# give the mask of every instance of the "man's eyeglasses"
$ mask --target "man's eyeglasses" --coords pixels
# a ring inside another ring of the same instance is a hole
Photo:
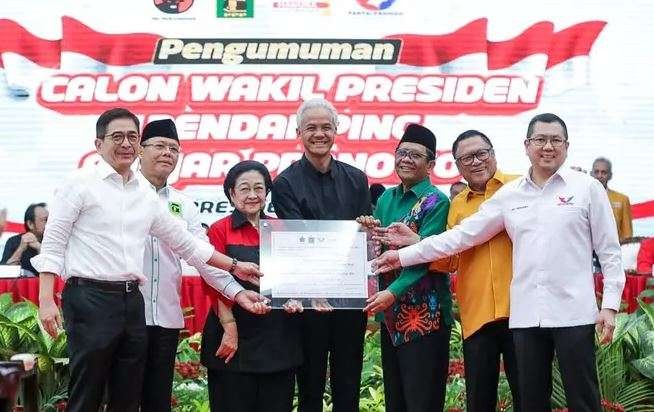
[[[403,149],[399,149],[395,151],[395,159],[400,160],[408,156],[412,161],[417,161],[421,159],[432,159],[433,157],[432,153],[425,154],[409,150]]]
[[[140,140],[140,135],[136,132],[122,133],[124,132],[114,132],[106,135],[103,137],[109,137],[115,145],[121,145],[126,137],[130,144],[137,144]]]
[[[473,164],[475,158],[482,162],[488,160],[493,152],[493,148],[488,148],[486,149],[482,149],[477,151],[477,152],[462,156],[455,159],[459,163],[464,166],[468,166]]]
[[[548,140],[553,147],[559,147],[563,146],[566,141],[567,140],[557,136],[551,137],[544,137],[541,136],[532,138],[525,139],[537,147],[543,147],[547,144]]]
[[[167,148],[172,154],[176,155],[180,153],[180,148],[176,146],[163,144],[161,143],[153,143],[151,144],[143,144],[142,147],[152,147],[155,151],[160,152],[164,152]]]

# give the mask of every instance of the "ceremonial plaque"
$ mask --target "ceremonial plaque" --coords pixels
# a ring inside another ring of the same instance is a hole
[[[371,271],[370,262],[374,257],[374,249],[367,237],[367,232],[356,221],[316,220],[277,220],[271,219],[260,221],[260,267],[264,275],[260,282],[261,294],[270,299],[273,308],[281,308],[290,301],[300,302],[305,309],[361,309],[366,306],[366,299],[377,290],[376,278]]]

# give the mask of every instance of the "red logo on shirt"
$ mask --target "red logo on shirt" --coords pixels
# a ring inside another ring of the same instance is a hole
[[[567,198],[562,196],[558,196],[559,202],[558,204],[559,206],[564,205],[573,205],[572,198],[573,200],[574,196],[567,197]]]

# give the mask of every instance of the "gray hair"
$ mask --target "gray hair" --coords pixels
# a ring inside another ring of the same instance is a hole
[[[338,114],[336,110],[332,104],[328,101],[322,98],[315,98],[303,102],[298,109],[296,116],[296,121],[298,129],[304,121],[307,112],[314,109],[321,109],[327,111],[329,114],[330,120],[335,128],[338,124]]]
[[[597,162],[602,162],[606,164],[608,168],[609,173],[612,173],[612,162],[607,158],[603,157],[599,157],[594,160],[592,165],[594,166]]]

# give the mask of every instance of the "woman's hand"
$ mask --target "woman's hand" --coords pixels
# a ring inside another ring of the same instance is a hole
[[[231,322],[223,324],[224,333],[219,347],[215,354],[218,357],[224,359],[226,364],[233,358],[238,348],[238,333],[236,324],[233,320]]]

